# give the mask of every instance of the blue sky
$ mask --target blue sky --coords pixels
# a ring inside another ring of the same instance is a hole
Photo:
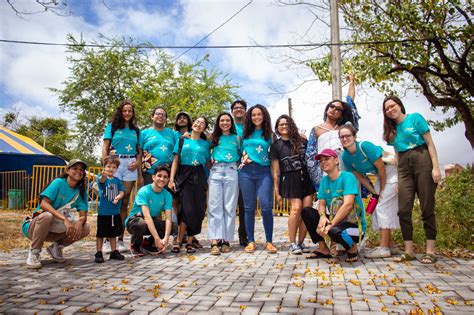
[[[68,33],[92,42],[101,33],[109,37],[131,36],[142,42],[148,41],[156,45],[192,45],[208,34],[247,4],[250,0],[162,1],[82,0],[69,2],[71,14],[64,17],[46,13],[17,17],[4,0],[0,4],[0,39],[7,39],[64,43]],[[331,88],[327,85],[316,81],[308,68],[285,62],[286,57],[313,57],[323,54],[321,49],[302,56],[288,49],[246,49],[193,49],[179,59],[183,61],[194,61],[209,53],[209,66],[228,75],[233,83],[241,86],[237,92],[251,104],[260,103],[268,106],[273,119],[287,112],[287,98],[291,96],[294,106],[294,116],[300,128],[309,131],[311,127],[322,122],[324,106],[331,100]],[[23,115],[70,117],[68,113],[60,113],[56,96],[49,92],[48,87],[60,88],[69,73],[64,48],[0,43],[0,115],[13,108],[20,110]],[[275,5],[275,1],[255,0],[201,44],[217,45],[285,44],[289,43],[324,42],[329,40],[329,29],[321,23],[317,23],[309,30],[313,17],[306,8],[300,6],[284,7]],[[384,95],[363,86],[358,88],[356,100],[362,116],[360,138],[382,145],[382,122],[381,105]],[[442,133],[432,132],[442,163],[472,162],[472,151],[464,135],[464,125],[459,125]],[[429,119],[440,119],[444,115],[429,111],[427,101],[420,94],[410,93],[402,98],[409,112],[419,112]],[[34,10],[35,1],[16,0],[18,8]],[[285,94],[275,93],[275,88],[280,91],[292,91],[303,80],[312,80],[295,91]],[[178,56],[183,50],[165,50],[172,56]]]

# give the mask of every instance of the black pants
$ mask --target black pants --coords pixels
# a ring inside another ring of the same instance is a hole
[[[328,232],[329,237],[335,242],[341,244],[348,251],[353,245],[359,241],[358,230],[358,225],[353,223],[345,222],[341,222],[332,228]],[[304,223],[307,228],[313,242],[317,243],[324,240],[324,238],[316,232],[320,217],[318,211],[311,207],[306,207],[302,209],[301,214]]]
[[[127,230],[131,235],[131,243],[135,246],[140,246],[142,242],[145,235],[151,235],[147,225],[143,217],[135,216],[129,220],[127,226]],[[160,238],[164,238],[166,230],[166,221],[161,220],[161,218],[153,217],[153,222],[156,229]],[[171,233],[176,232],[178,228],[177,223],[172,223]]]
[[[239,226],[238,230],[239,238],[240,241],[247,241],[247,235],[245,227],[245,211],[243,198],[241,190],[239,188],[238,208],[239,206]]]

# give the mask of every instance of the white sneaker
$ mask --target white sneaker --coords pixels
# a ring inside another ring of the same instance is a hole
[[[60,263],[62,263],[66,261],[67,260],[63,257],[62,250],[65,247],[60,245],[56,242],[54,242],[46,249],[49,255],[52,257],[53,261]]]
[[[29,269],[38,269],[42,268],[42,265],[40,259],[40,249],[30,249],[26,263],[26,267]]]
[[[390,250],[390,248],[380,247],[376,247],[371,251],[364,254],[365,257],[371,259],[382,258],[386,258],[391,257]]]
[[[105,254],[110,254],[112,252],[111,247],[109,240],[105,239],[103,243],[102,253],[103,252]]]
[[[117,245],[117,250],[120,252],[128,252],[128,249],[125,247],[124,242],[123,240],[118,240]]]
[[[308,246],[303,242],[299,244],[298,245],[303,253],[310,253],[310,247]]]
[[[301,249],[297,244],[293,243],[292,242],[289,246],[289,252],[292,254],[296,255],[300,255],[302,254],[302,250]]]

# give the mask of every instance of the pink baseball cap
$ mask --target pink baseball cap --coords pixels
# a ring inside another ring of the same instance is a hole
[[[315,160],[320,160],[323,156],[327,157],[331,157],[338,158],[338,157],[337,153],[333,150],[328,148],[329,149],[325,149],[320,153],[315,156]]]

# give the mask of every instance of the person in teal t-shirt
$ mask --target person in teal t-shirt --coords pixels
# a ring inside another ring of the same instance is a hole
[[[87,236],[91,230],[87,223],[87,215],[88,207],[85,171],[87,168],[87,164],[75,158],[69,162],[63,175],[53,180],[40,194],[40,203],[33,213],[32,219],[27,218],[22,225],[22,230],[25,236],[31,240],[31,244],[28,257],[26,263],[27,268],[34,269],[38,269],[42,267],[40,259],[40,253],[45,241],[53,242],[46,250],[55,262],[64,262],[66,261],[62,254],[62,249],[67,246]],[[75,215],[76,221],[70,219],[61,212],[61,208],[68,208],[73,212],[78,211]],[[63,227],[64,233],[58,230]],[[56,231],[52,228],[56,225]],[[62,227],[60,221],[64,223]]]
[[[169,169],[164,166],[160,166],[155,169],[153,176],[152,174],[153,183],[142,187],[136,195],[132,209],[125,223],[128,231],[131,235],[131,251],[133,256],[143,256],[146,252],[153,255],[163,253],[167,248],[172,231],[177,229],[176,224],[172,223],[172,195],[165,189],[169,181]],[[165,221],[161,220],[162,211],[166,217]],[[144,235],[151,235],[151,237],[144,239]]]
[[[242,161],[239,174],[239,181],[244,202],[245,212],[245,225],[249,243],[245,248],[245,252],[252,253],[256,250],[254,231],[255,225],[255,215],[257,200],[258,197],[261,208],[266,241],[265,250],[269,253],[277,253],[277,248],[272,244],[273,230],[273,215],[272,211],[273,191],[273,183],[270,165],[269,148],[273,141],[273,136],[270,116],[267,110],[263,105],[258,104],[251,107],[246,114],[244,132],[242,140]]]
[[[424,118],[419,113],[406,114],[405,107],[399,98],[395,96],[385,97],[383,104],[384,122],[384,130],[383,137],[387,144],[394,146],[398,159],[398,194],[399,207],[398,214],[405,247],[405,251],[400,257],[399,261],[407,261],[414,260],[412,211],[414,206],[415,194],[419,197],[423,223],[426,237],[426,253],[420,262],[427,264],[434,263],[438,260],[435,254],[436,224],[435,211],[435,195],[437,184],[441,178],[441,174],[435,145],[431,136],[428,125]]]
[[[140,132],[137,126],[134,106],[130,100],[125,100],[120,103],[112,117],[110,124],[107,125],[104,135],[104,140],[102,148],[102,163],[108,155],[116,155],[120,161],[120,165],[115,176],[122,180],[125,188],[125,192],[121,206],[121,218],[123,223],[128,214],[128,210],[130,195],[136,181],[139,188],[143,183],[143,178],[141,168],[142,158],[142,154],[140,146]],[[121,253],[127,250],[124,243],[123,234],[118,237],[118,249]],[[106,248],[109,248],[109,244],[105,242]]]
[[[234,121],[236,132],[241,139],[243,135],[244,124],[244,120],[247,108],[247,103],[243,100],[237,100],[232,103],[231,107],[231,111]],[[238,230],[239,238],[240,245],[245,247],[248,243],[247,233],[245,227],[245,217],[244,204],[241,189],[239,188],[238,208],[239,208],[238,215],[239,213],[239,226]]]
[[[169,188],[173,191],[179,190],[181,195],[181,207],[178,216],[179,226],[178,243],[173,246],[173,252],[180,252],[180,245],[183,241],[184,233],[187,232],[187,238],[186,251],[193,254],[195,250],[193,243],[194,236],[201,233],[202,225],[206,209],[206,194],[208,186],[207,177],[204,167],[210,160],[210,144],[206,139],[204,132],[209,124],[204,117],[199,117],[194,121],[190,138],[182,138],[182,146],[180,149],[180,142],[176,144],[174,151],[175,156],[172,164]]]
[[[142,168],[145,184],[150,184],[152,181],[152,174],[154,173],[154,169],[159,166],[166,166],[170,167],[174,156],[173,151],[175,146],[178,141],[179,137],[176,132],[166,127],[167,113],[163,107],[156,107],[152,114],[152,120],[153,124],[151,128],[141,131],[141,140],[140,145],[143,150]]]
[[[358,191],[357,180],[353,174],[345,171],[340,171],[338,166],[339,160],[337,153],[331,149],[325,149],[315,157],[320,161],[321,169],[328,174],[324,176],[319,187],[318,196],[319,201],[317,210],[308,206],[302,210],[302,217],[314,243],[318,243],[318,250],[306,257],[310,259],[319,258],[327,258],[331,257],[329,249],[323,238],[327,234],[335,242],[342,245],[347,252],[347,262],[354,262],[358,260],[358,253],[357,244],[363,237],[366,229],[366,225],[364,207]]]
[[[212,153],[211,157],[212,165],[209,178],[208,213],[208,237],[211,241],[211,255],[218,255],[230,251],[230,243],[234,238],[236,208],[238,199],[238,177],[237,170],[240,157],[240,137],[237,136],[232,116],[228,113],[222,113],[217,117],[212,137],[212,142],[211,147]],[[219,250],[219,241],[221,241],[221,247]]]

